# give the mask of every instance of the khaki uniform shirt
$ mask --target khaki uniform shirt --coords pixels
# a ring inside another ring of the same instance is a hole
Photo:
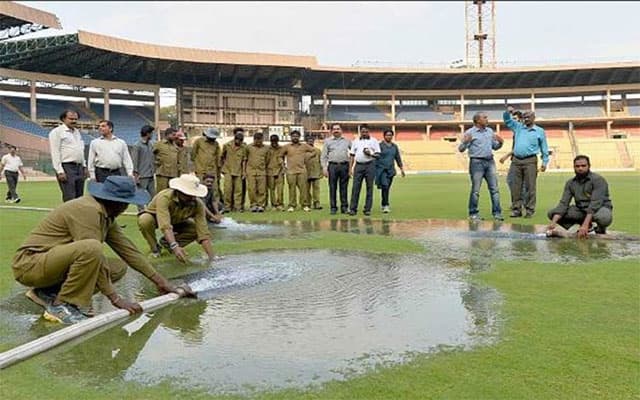
[[[270,146],[269,145],[268,150],[267,175],[272,176],[276,176],[284,172],[284,166],[283,151],[284,147],[280,146],[279,145],[277,149]]]
[[[203,240],[210,239],[210,234],[207,226],[204,202],[196,201],[194,206],[187,206],[181,205],[174,189],[164,189],[154,196],[150,203],[145,207],[145,212],[155,215],[159,229],[163,231],[171,228],[175,225],[184,222],[190,218],[194,219],[197,236],[197,241],[200,242]]]
[[[94,239],[107,244],[130,266],[148,278],[154,275],[156,271],[147,259],[124,233],[115,219],[108,217],[105,209],[95,198],[89,195],[66,202],[56,208],[41,221],[37,227],[32,230],[18,250],[13,262],[16,278],[26,271],[20,271],[20,265],[14,261],[19,259],[23,252],[46,252],[57,246],[66,244],[85,239]],[[97,288],[104,294],[109,294],[115,292],[109,281],[106,287]]]
[[[157,175],[169,177],[178,177],[178,148],[173,144],[166,140],[155,143],[153,152],[155,156],[155,167]]]
[[[269,151],[269,149],[267,146],[263,145],[259,147],[252,144],[247,147],[247,165],[246,167],[247,175],[252,176],[266,176]]]
[[[218,172],[218,167],[221,150],[218,142],[208,140],[204,137],[195,140],[191,152],[191,158],[194,163],[196,175],[201,176],[207,174],[217,176]]]
[[[321,154],[321,150],[315,147],[313,148],[314,152],[312,153],[308,153],[306,157],[305,164],[307,172],[307,179],[318,179],[322,177],[322,168],[320,160]]]
[[[287,173],[292,174],[302,173],[306,172],[305,161],[308,154],[314,152],[314,148],[305,143],[299,142],[297,145],[292,143],[287,145],[283,147],[283,155],[286,156]]]
[[[221,155],[221,169],[222,173],[234,176],[242,176],[242,163],[246,161],[247,157],[247,145],[244,143],[237,147],[233,141],[232,141],[225,144],[223,147]]]
[[[182,147],[176,146],[178,150],[177,161],[177,171],[179,176],[183,174],[187,174],[190,172],[189,157],[189,148],[185,146]]]

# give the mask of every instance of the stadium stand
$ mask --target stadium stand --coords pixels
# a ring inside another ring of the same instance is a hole
[[[574,102],[570,103],[536,103],[536,116],[538,119],[571,118],[578,118],[601,117],[605,115],[605,111],[602,102],[595,102],[583,103]]]
[[[604,139],[577,138],[577,153],[588,155],[591,160],[591,165],[594,170],[606,168],[625,168],[620,152],[618,148],[617,141]]]
[[[640,116],[640,100],[636,100],[638,101],[629,101],[627,104],[627,110],[629,115],[632,116]]]
[[[331,105],[328,111],[328,119],[334,121],[389,121],[391,120],[390,116],[374,105]]]
[[[44,137],[48,137],[48,130],[35,123],[18,112],[4,101],[4,99],[0,101],[0,124],[28,133]]]
[[[133,110],[128,106],[110,104],[110,119],[114,124],[114,131],[115,135],[124,140],[127,144],[132,145],[138,140],[139,136],[140,128],[144,125],[150,122],[144,118],[136,111],[143,107],[137,107]],[[98,115],[104,115],[104,105],[100,103],[90,103],[91,110]]]
[[[434,110],[430,107],[426,106],[410,106],[404,105],[396,107],[396,121],[450,121],[454,119],[454,114],[447,114]]]
[[[92,123],[94,120],[82,106],[72,102],[50,99],[37,99],[36,104],[37,116],[38,120],[45,120],[58,121],[61,112],[66,109],[74,110],[80,114],[80,122]],[[28,117],[30,114],[30,99],[21,97],[6,97],[6,100],[15,106],[24,116]]]
[[[497,105],[465,105],[465,115],[463,119],[471,121],[473,116],[476,112],[483,112],[487,114],[489,120],[502,120],[502,116],[504,111],[504,106],[499,104]]]

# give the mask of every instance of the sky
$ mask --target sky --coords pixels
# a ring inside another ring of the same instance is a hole
[[[445,66],[465,56],[464,1],[440,2],[87,2],[55,2],[21,1],[26,5],[54,13],[59,16],[64,32],[49,30],[39,32],[37,36],[74,32],[82,30],[148,43],[219,50],[275,53],[316,56],[320,65]],[[496,50],[498,65],[508,66],[640,60],[640,30],[638,26],[640,2],[516,2],[498,1],[496,5]]]

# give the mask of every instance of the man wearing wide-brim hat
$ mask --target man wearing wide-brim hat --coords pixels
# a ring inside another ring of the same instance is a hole
[[[156,257],[160,255],[160,248],[156,239],[156,229],[160,229],[163,236],[160,240],[161,244],[172,253],[181,262],[186,263],[188,260],[184,247],[196,240],[208,255],[210,261],[214,260],[214,255],[211,243],[211,239],[206,220],[206,215],[203,202],[196,199],[206,196],[207,188],[195,175],[184,174],[169,181],[169,188],[158,193],[138,216],[138,225],[143,236],[149,245],[152,255]]]
[[[125,275],[127,266],[119,260],[107,260],[103,252],[103,243],[107,243],[124,262],[154,282],[161,293],[176,292],[176,288],[157,272],[146,258],[126,236],[115,219],[131,204],[144,204],[150,199],[147,192],[137,188],[132,178],[123,176],[110,176],[102,183],[93,181],[88,184],[88,195],[66,202],[55,209],[32,231],[19,248],[13,260],[13,270],[15,279],[22,284],[33,288],[26,293],[29,298],[45,308],[44,317],[49,320],[66,324],[77,323],[87,318],[82,311],[91,306],[91,298],[96,290],[107,296],[114,306],[134,313],[143,311],[138,303],[125,300],[116,293],[113,284]]]

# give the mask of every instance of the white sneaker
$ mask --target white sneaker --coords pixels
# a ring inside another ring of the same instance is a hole
[[[289,212],[294,212],[294,208],[292,207],[290,207],[286,210]]]
[[[303,211],[308,212],[312,211],[310,210],[312,209],[306,206],[303,208]]]
[[[385,213],[390,213],[390,208],[389,206],[385,206],[383,207],[382,208],[382,212]]]

